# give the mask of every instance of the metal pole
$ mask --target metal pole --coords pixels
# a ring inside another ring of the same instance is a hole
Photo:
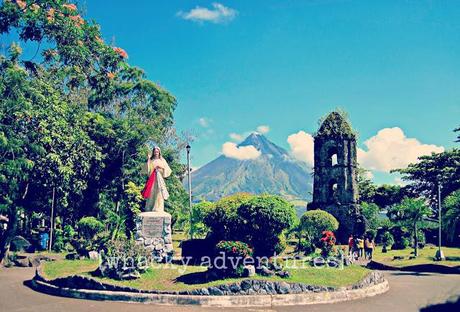
[[[439,254],[441,254],[441,230],[442,226],[441,213],[441,206],[442,208],[441,201],[441,183],[438,183],[438,208],[439,226],[439,244],[438,246]]]
[[[442,232],[441,231],[442,227],[441,208],[442,210],[441,195],[441,187],[442,189],[440,178],[438,181],[438,220],[439,224],[438,233],[438,250],[436,253],[435,259],[440,261],[445,259],[444,255],[441,248],[441,241],[442,243],[441,236]]]
[[[193,222],[192,203],[192,198],[191,183],[191,179],[190,160],[190,147],[191,146],[187,145],[187,164],[188,182],[189,202],[190,222],[190,238],[193,239]]]
[[[51,252],[52,246],[53,235],[54,221],[54,211],[55,193],[55,187],[53,187],[52,198],[51,214],[50,219],[50,229],[49,246],[49,252]]]

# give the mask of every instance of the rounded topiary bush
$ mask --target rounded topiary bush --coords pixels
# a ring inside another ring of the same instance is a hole
[[[321,210],[311,210],[304,213],[301,218],[300,224],[302,229],[307,235],[311,242],[317,242],[321,238],[324,231],[335,231],[339,228],[339,223],[335,217],[331,214],[325,211]]]
[[[103,231],[104,229],[104,224],[96,218],[91,216],[92,217],[84,217],[79,220],[77,224],[78,234],[82,237],[86,239],[91,239],[97,234]]]
[[[282,198],[274,195],[261,195],[237,194],[232,196],[222,199],[215,203],[214,209],[209,212],[205,218],[206,225],[210,228],[210,234],[216,241],[225,240],[245,242],[254,248],[254,254],[257,256],[271,256],[284,250],[285,246],[283,243],[283,232],[288,229],[295,223],[296,217],[294,206]]]
[[[77,253],[83,256],[88,256],[88,252],[92,250],[98,250],[105,241],[109,239],[109,233],[105,231],[105,227],[103,223],[94,217],[84,217],[80,219],[77,223],[77,236],[70,238],[70,243]]]

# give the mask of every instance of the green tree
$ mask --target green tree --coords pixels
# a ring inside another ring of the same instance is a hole
[[[428,156],[423,156],[419,158],[419,162],[414,164],[410,164],[407,168],[394,171],[403,174],[403,180],[410,182],[408,188],[411,193],[424,196],[429,199],[433,207],[437,207],[438,199],[438,184],[441,183],[442,187],[442,198],[443,198],[460,188],[460,149],[454,149],[439,153],[434,153]]]
[[[365,217],[366,221],[367,228],[371,230],[376,231],[379,226],[379,214],[380,210],[379,206],[374,203],[367,203],[363,202],[360,206],[362,215]]]
[[[460,234],[460,189],[447,196],[444,200],[443,205],[442,224],[444,232],[447,234],[447,240],[451,243],[458,243],[458,238]]]
[[[374,200],[376,186],[368,176],[367,174],[369,171],[361,167],[358,167],[357,176],[357,181],[359,194],[359,198],[360,202],[373,202]]]
[[[424,200],[420,198],[418,199],[409,198],[405,198],[401,204],[395,205],[388,211],[389,218],[394,221],[411,229],[412,234],[414,239],[414,255],[418,256],[419,231],[424,225],[424,220],[432,214],[431,209],[426,205]]]
[[[37,58],[27,59],[22,56],[18,45],[11,45],[9,56],[0,55],[0,151],[3,157],[0,166],[0,182],[2,186],[0,204],[0,212],[9,216],[8,230],[0,237],[0,259],[5,255],[9,240],[15,232],[18,210],[23,209],[29,216],[35,211],[41,211],[48,215],[54,188],[57,214],[62,217],[63,224],[73,224],[83,216],[89,215],[109,218],[108,223],[117,233],[121,220],[130,215],[132,196],[127,191],[129,182],[142,186],[146,179],[139,174],[147,153],[146,143],[155,142],[164,148],[164,154],[174,173],[167,181],[172,193],[166,207],[167,211],[183,209],[186,197],[179,180],[184,172],[184,167],[178,163],[178,152],[183,144],[173,130],[173,114],[177,100],[169,93],[148,79],[141,69],[130,66],[127,61],[128,55],[123,49],[108,44],[103,41],[99,25],[82,17],[76,6],[65,1],[42,0],[37,1],[3,1],[0,6],[0,34],[17,33],[22,45],[30,49],[36,49]],[[112,209],[119,218],[117,222],[111,222],[114,216],[105,210]]]
[[[373,203],[377,205],[382,209],[401,202],[404,197],[410,197],[412,194],[404,187],[397,185],[391,185],[387,184],[377,185],[372,182],[366,175],[368,171],[362,168],[358,168],[358,174],[357,179],[359,194],[359,202]]]

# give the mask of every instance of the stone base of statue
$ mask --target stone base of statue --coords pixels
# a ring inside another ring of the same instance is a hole
[[[167,262],[171,261],[174,253],[172,242],[171,227],[171,214],[165,212],[150,211],[152,212],[143,212],[138,215],[136,219],[136,231],[135,236],[137,244],[142,244],[151,254],[154,260],[158,262]]]

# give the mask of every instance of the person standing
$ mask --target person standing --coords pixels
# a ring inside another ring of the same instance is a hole
[[[357,241],[358,242],[357,246],[358,244],[358,257],[362,258],[364,255],[364,241],[363,237],[359,237]]]
[[[349,256],[353,256],[354,248],[355,244],[353,235],[350,235],[348,241],[348,250]]]
[[[370,239],[369,242],[369,260],[372,260],[374,248],[375,248],[375,243],[373,239]]]
[[[364,240],[365,255],[365,259],[369,259],[370,257],[371,243],[369,237],[366,237],[365,242]]]

